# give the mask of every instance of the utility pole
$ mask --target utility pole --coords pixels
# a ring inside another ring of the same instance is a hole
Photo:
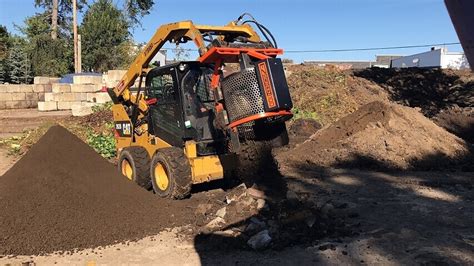
[[[74,47],[74,65],[75,73],[80,73],[80,67],[78,63],[78,46],[77,19],[77,1],[75,0],[73,0],[73,29],[74,41],[73,39]]]
[[[52,3],[53,4],[52,11],[52,26],[51,37],[53,40],[57,39],[58,31],[58,0],[53,0]]]
[[[77,59],[78,69],[78,73],[81,73],[82,71],[82,51],[81,36],[82,35],[78,34],[78,38],[77,51],[78,55]]]

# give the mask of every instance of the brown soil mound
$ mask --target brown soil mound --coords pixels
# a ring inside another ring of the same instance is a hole
[[[97,247],[127,240],[134,240],[157,233],[166,227],[193,223],[196,218],[187,209],[188,201],[166,201],[159,198],[120,176],[113,165],[109,163],[78,138],[60,126],[54,126],[39,140],[37,144],[0,179],[0,254],[35,254]]]
[[[387,169],[425,169],[443,168],[461,164],[464,168],[466,163],[472,168],[472,160],[468,159],[469,152],[464,141],[448,132],[435,124],[414,109],[395,104],[384,103],[376,101],[365,105],[355,112],[341,119],[335,123],[319,131],[308,140],[294,149],[279,155],[277,159],[281,163],[300,164],[301,167],[347,167]]]
[[[474,142],[474,107],[466,107],[462,108],[457,106],[440,111],[434,118],[433,116],[433,121],[438,125],[444,128],[450,132],[473,144]]]
[[[301,112],[306,117],[310,116],[323,125],[329,124],[353,112],[363,105],[373,101],[388,101],[388,96],[382,88],[375,83],[365,79],[354,77],[352,73],[331,69],[308,65],[293,65],[288,67],[288,82],[296,113]]]

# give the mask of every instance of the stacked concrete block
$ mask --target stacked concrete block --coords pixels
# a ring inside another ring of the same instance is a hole
[[[52,92],[55,93],[66,93],[71,92],[71,84],[67,84],[57,83],[52,85]]]
[[[87,93],[87,102],[97,103],[99,104],[103,104],[111,101],[111,99],[108,93],[106,92],[99,92],[95,93]]]
[[[73,84],[66,84],[60,83],[52,84],[51,92],[44,93],[44,104],[41,105],[40,111],[63,110],[73,110],[73,113],[77,115],[82,115],[91,112],[93,105],[110,101],[110,97],[106,93],[100,92],[103,86],[102,76],[92,76],[82,75],[80,76],[73,76]]]
[[[51,91],[51,84],[0,84],[0,109],[12,109],[33,108],[37,107],[38,102],[44,100],[45,93]]]
[[[46,77],[36,76],[38,77],[34,77],[34,84],[41,85],[50,85],[56,83],[58,83],[60,78],[52,77]]]
[[[99,91],[102,89],[102,84],[100,83],[98,84],[71,84],[71,92],[82,93],[94,92]]]
[[[73,84],[78,84],[82,85],[87,84],[102,84],[102,76],[84,75],[77,75],[73,77]]]
[[[51,101],[47,102],[38,102],[38,110],[41,111],[54,111],[58,110],[57,102],[55,101]]]

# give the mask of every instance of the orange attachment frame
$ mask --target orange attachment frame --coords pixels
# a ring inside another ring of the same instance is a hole
[[[254,48],[240,48],[218,47],[213,47],[198,59],[201,63],[214,63],[221,60],[221,63],[235,63],[239,61],[238,56],[242,53],[246,53],[250,56],[260,59],[265,59],[269,57],[274,57],[283,54],[283,49],[267,48],[258,49]]]
[[[233,122],[228,125],[229,128],[234,128],[242,124],[250,122],[258,119],[271,117],[278,116],[293,116],[293,114],[289,111],[279,111],[277,112],[269,112],[257,114],[247,117],[244,118]]]
[[[235,63],[239,62],[239,55],[244,53],[254,58],[262,60],[279,55],[283,54],[283,49],[267,48],[262,49],[256,48],[240,48],[218,47],[213,47],[198,59],[201,63],[215,63],[213,77],[212,76],[211,87],[215,90],[219,84],[219,70],[223,63]],[[233,129],[242,124],[250,122],[259,119],[277,116],[290,116],[294,115],[289,111],[284,110],[276,112],[269,112],[252,115],[233,122],[228,125],[228,128]],[[224,110],[221,104],[220,106],[216,106],[216,110],[220,111]]]

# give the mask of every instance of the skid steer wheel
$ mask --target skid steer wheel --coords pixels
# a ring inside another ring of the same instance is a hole
[[[134,181],[140,186],[148,190],[150,189],[152,185],[149,173],[150,159],[147,151],[142,147],[129,147],[123,149],[120,153],[118,161],[118,168],[121,173],[130,180]]]
[[[150,169],[150,173],[153,189],[159,196],[164,198],[181,199],[185,198],[190,194],[192,182],[191,169],[189,162],[182,149],[175,147],[171,147],[169,148],[164,148],[157,151],[152,160]]]

